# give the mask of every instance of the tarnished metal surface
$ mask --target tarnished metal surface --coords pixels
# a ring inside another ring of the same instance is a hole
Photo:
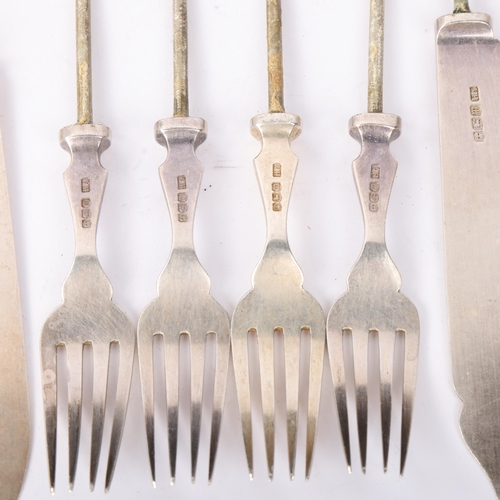
[[[267,241],[264,254],[252,277],[253,288],[239,303],[234,312],[232,323],[232,348],[239,405],[250,477],[253,477],[253,459],[251,409],[247,337],[250,331],[256,332],[258,340],[264,426],[269,479],[272,479],[274,471],[274,415],[275,401],[274,378],[274,335],[277,330],[284,336],[285,356],[287,422],[290,478],[294,477],[295,459],[297,439],[297,421],[299,394],[299,367],[301,330],[309,331],[311,341],[309,376],[306,449],[306,479],[310,475],[319,404],[325,342],[325,318],[320,305],[303,287],[303,275],[290,250],[287,235],[287,216],[290,197],[298,161],[290,147],[290,142],[300,134],[300,117],[290,114],[270,113],[254,117],[252,121],[252,133],[262,144],[261,152],[254,161],[265,209],[267,224]]]
[[[0,349],[0,500],[16,500],[23,484],[28,458],[30,439],[30,429],[28,399],[28,391],[25,348],[16,261],[16,257],[2,141],[0,136],[0,335],[1,340]]]
[[[77,56],[77,124],[87,124],[92,123],[93,118],[92,103],[92,86],[91,55],[91,23],[90,0],[76,0],[76,18]]]
[[[468,0],[454,0],[455,8],[454,7],[454,12],[455,14],[460,13],[469,13],[470,9]]]
[[[329,356],[344,448],[349,470],[351,463],[344,352],[344,345],[349,337],[352,341],[356,398],[357,422],[362,471],[366,470],[368,421],[368,344],[370,335],[377,335],[380,360],[380,402],[384,471],[387,470],[391,426],[393,373],[396,339],[398,334],[404,337],[404,360],[400,471],[403,475],[407,454],[415,394],[419,343],[419,317],[415,306],[400,292],[401,282],[400,275],[387,250],[385,238],[385,224],[389,199],[398,164],[389,151],[390,143],[400,136],[401,121],[398,116],[382,113],[382,78],[384,22],[384,0],[371,0],[369,73],[370,77],[368,107],[379,111],[355,116],[350,120],[350,133],[361,145],[361,154],[353,163],[353,171],[364,218],[365,234],[362,252],[348,277],[348,291],[338,299],[331,309],[327,320],[327,335]]]
[[[191,479],[195,482],[200,437],[206,338],[209,333],[216,334],[216,363],[212,412],[212,421],[208,477],[211,482],[215,463],[224,403],[230,352],[230,322],[228,314],[210,295],[210,279],[196,256],[193,239],[193,228],[196,205],[204,168],[196,156],[196,148],[206,140],[206,123],[202,118],[188,118],[187,55],[187,0],[174,0],[174,118],[159,120],[155,126],[156,141],[168,149],[168,157],[160,168],[160,175],[171,218],[173,238],[172,249],[168,262],[158,280],[158,296],[142,312],[138,327],[138,345],[143,401],[149,456],[153,485],[156,481],[155,454],[154,384],[153,340],[155,335],[163,336],[165,353],[167,413],[171,483],[175,483],[177,452],[179,396],[179,344],[181,335],[188,334],[191,350]]]
[[[110,146],[109,130],[106,126],[87,123],[69,126],[62,129],[60,135],[61,146],[71,154],[71,164],[63,175],[72,211],[76,241],[74,262],[62,290],[63,303],[51,313],[44,325],[41,338],[41,357],[44,410],[45,414],[50,484],[52,492],[55,487],[57,420],[57,384],[68,382],[69,460],[69,488],[73,489],[77,465],[81,422],[83,345],[91,345],[93,354],[93,405],[90,474],[90,490],[94,489],[100,454],[104,421],[107,385],[109,350],[112,343],[119,345],[119,372],[105,484],[106,492],[110,487],[122,435],[129,394],[135,350],[135,328],[123,311],[112,302],[112,288],[98,261],[96,249],[96,231],[107,175],[100,163],[100,154]],[[80,28],[77,32],[77,46],[89,57],[87,67],[90,70],[90,31],[89,2],[77,1],[77,20],[85,27],[83,35]],[[57,380],[57,347],[66,347],[68,381]],[[86,75],[84,98],[85,106],[78,102],[78,114],[92,109],[90,71]]]
[[[174,108],[173,117],[185,117],[189,116],[188,83],[188,41],[187,18],[187,0],[173,0],[173,19],[174,23],[173,27],[174,31],[173,41],[174,61]]]
[[[283,90],[284,86],[283,75],[282,40],[281,0],[267,0],[267,33],[268,55],[268,78],[269,110],[270,113],[282,113],[285,111]]]
[[[494,38],[489,15],[474,13],[442,16],[437,22],[437,63],[440,128],[448,320],[451,344],[453,375],[456,390],[463,402],[459,420],[462,433],[470,449],[486,471],[500,498],[500,338],[498,334],[500,328],[500,124],[500,42]]]
[[[369,43],[369,54],[368,105],[368,113],[381,113],[383,109],[383,67],[384,45],[384,4],[385,0],[371,0],[370,20]]]
[[[191,350],[191,476],[195,480],[200,434],[206,337],[210,333],[216,333],[216,364],[213,401],[211,441],[209,463],[209,480],[212,480],[225,395],[229,358],[229,315],[210,295],[210,279],[196,256],[193,239],[194,215],[204,167],[196,157],[196,149],[206,138],[206,124],[201,118],[171,118],[158,121],[155,128],[157,141],[168,148],[168,158],[160,168],[160,174],[171,217],[173,236],[172,250],[167,264],[158,280],[158,296],[144,310],[140,318],[138,328],[138,346],[144,409],[152,478],[156,481],[155,464],[153,378],[153,339],[155,335],[162,335],[165,343],[165,358],[171,482],[175,482],[177,449],[179,391],[179,341],[182,334],[189,335]]]

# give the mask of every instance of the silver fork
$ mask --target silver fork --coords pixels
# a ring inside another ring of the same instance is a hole
[[[155,128],[156,141],[168,149],[168,157],[160,168],[160,174],[171,217],[173,240],[171,253],[167,264],[158,280],[158,297],[147,306],[140,317],[138,328],[138,347],[144,409],[150,462],[153,484],[156,480],[155,467],[153,341],[155,335],[163,335],[166,378],[167,414],[171,483],[175,482],[177,447],[179,393],[179,343],[181,335],[185,334],[189,336],[191,353],[191,479],[195,480],[200,435],[206,338],[209,333],[216,334],[216,356],[209,465],[209,483],[212,479],[223,410],[230,352],[230,323],[228,314],[210,295],[210,279],[196,256],[193,239],[193,228],[195,209],[203,172],[203,165],[198,161],[195,151],[206,138],[206,124],[203,119],[188,117],[187,55],[187,0],[173,0],[174,22],[174,117],[157,121]]]
[[[290,195],[298,161],[289,145],[300,133],[300,117],[284,112],[283,95],[283,75],[281,41],[281,0],[267,0],[268,58],[269,80],[269,113],[256,116],[252,121],[252,133],[262,144],[261,152],[254,161],[265,209],[267,224],[267,241],[264,254],[252,277],[253,288],[240,302],[235,309],[232,321],[232,349],[238,398],[250,478],[253,478],[253,458],[250,391],[247,340],[248,332],[256,332],[258,340],[266,451],[269,477],[272,481],[274,469],[274,422],[275,400],[274,377],[274,335],[277,330],[284,335],[285,357],[288,450],[290,479],[294,478],[297,432],[297,419],[299,396],[299,371],[301,330],[310,331],[309,395],[307,421],[306,466],[306,480],[310,474],[318,414],[325,342],[325,319],[322,309],[315,299],[303,288],[303,275],[289,248],[286,223]]]
[[[92,124],[90,36],[90,0],[76,0],[77,24],[78,112],[78,124],[63,128],[60,133],[61,146],[71,154],[72,162],[63,175],[72,210],[76,240],[75,260],[62,289],[63,303],[51,313],[44,325],[41,337],[41,358],[43,382],[43,396],[51,492],[55,490],[57,417],[57,384],[62,382],[57,376],[57,348],[64,345],[67,354],[69,442],[69,491],[74,487],[80,437],[82,393],[82,358],[84,345],[91,345],[93,356],[93,402],[90,475],[90,489],[94,490],[102,440],[106,401],[108,366],[110,344],[119,344],[120,353],[117,389],[105,484],[106,492],[110,487],[123,430],[131,380],[135,347],[135,328],[123,311],[112,302],[112,288],[98,261],[96,250],[96,234],[99,213],[107,176],[100,163],[100,154],[110,146],[110,133],[107,126]]]
[[[400,134],[401,122],[400,117],[382,113],[382,89],[384,14],[384,0],[371,0],[368,113],[355,116],[350,120],[350,135],[361,144],[361,154],[353,163],[353,171],[364,217],[365,235],[363,250],[348,278],[348,291],[338,299],[331,309],[327,321],[327,341],[344,449],[349,470],[351,465],[344,357],[343,347],[346,332],[352,335],[356,396],[357,422],[362,471],[366,470],[368,415],[368,346],[369,336],[375,334],[378,338],[380,358],[380,389],[384,472],[387,471],[391,422],[393,370],[396,334],[404,335],[404,379],[402,407],[401,448],[400,471],[403,475],[407,454],[415,393],[419,338],[419,323],[418,312],[410,300],[400,293],[401,281],[400,275],[387,250],[385,239],[385,221],[390,194],[397,169],[397,163],[390,153],[389,146]]]

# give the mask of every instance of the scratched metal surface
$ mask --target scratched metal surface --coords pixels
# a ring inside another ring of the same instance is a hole
[[[409,2],[386,0],[385,112],[402,116],[402,134],[391,150],[399,165],[387,221],[387,244],[403,278],[402,292],[414,301],[421,318],[421,348],[412,434],[404,478],[400,479],[398,459],[390,459],[388,472],[383,474],[379,415],[371,414],[367,464],[366,477],[361,474],[358,450],[353,446],[353,474],[347,474],[329,374],[326,370],[311,481],[306,484],[298,466],[294,483],[288,480],[285,426],[276,429],[276,460],[273,484],[267,480],[264,440],[258,413],[255,417],[255,480],[249,483],[233,378],[231,372],[217,463],[210,488],[201,473],[208,468],[209,427],[203,426],[197,482],[190,485],[189,423],[181,417],[176,485],[170,487],[167,446],[158,446],[156,491],[151,485],[137,365],[135,370],[125,430],[111,491],[104,496],[104,468],[99,473],[93,498],[113,499],[200,498],[332,498],[419,499],[495,499],[488,479],[463,442],[458,423],[460,401],[453,388],[446,316],[435,61],[435,19],[452,11],[452,0]],[[73,2],[26,0],[5,5],[0,22],[0,108],[22,294],[32,411],[32,449],[21,499],[50,499],[39,374],[39,331],[47,315],[60,301],[60,286],[73,259],[73,230],[62,174],[67,166],[67,155],[58,145],[59,129],[73,121],[76,101]],[[302,133],[292,146],[300,160],[289,212],[289,240],[305,278],[304,286],[327,311],[346,287],[345,280],[362,244],[364,226],[350,167],[360,147],[348,134],[348,120],[366,107],[368,26],[367,1],[289,0],[283,14],[284,73],[287,110],[302,117]],[[166,153],[154,140],[153,124],[172,113],[171,1],[167,0],[93,0],[93,52],[95,123],[105,123],[113,132],[113,144],[101,159],[109,175],[98,237],[99,258],[114,288],[114,298],[134,322],[154,293],[171,244],[169,216],[157,171]],[[190,0],[190,114],[207,120],[209,135],[197,153],[205,168],[197,210],[195,242],[200,261],[211,277],[213,297],[231,314],[238,300],[249,289],[251,272],[260,258],[265,239],[264,214],[252,162],[260,147],[250,134],[250,118],[267,110],[267,95],[265,3],[252,0]],[[90,407],[84,405],[80,462],[73,495],[67,492],[67,448],[59,445],[56,498],[88,498],[88,464],[90,460]],[[500,26],[500,4],[487,0],[474,0],[471,9],[491,14],[494,26]],[[305,418],[299,419],[298,465],[305,462]],[[284,422],[285,400],[279,397],[276,409]],[[398,440],[392,440],[390,458],[399,456]],[[186,414],[189,397],[180,403],[180,412]],[[166,423],[158,438],[167,441]],[[108,441],[110,428],[106,425],[104,442]],[[277,387],[284,387],[283,377],[278,378]],[[67,438],[61,429],[60,444]],[[205,423],[210,407],[204,408]]]

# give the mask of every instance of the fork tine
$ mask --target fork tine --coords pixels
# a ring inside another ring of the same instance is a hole
[[[416,330],[408,329],[405,333],[405,350],[404,373],[403,403],[402,410],[401,452],[400,475],[403,475],[407,456],[412,417],[416,386],[418,355],[419,345],[418,326]],[[417,317],[417,326],[418,324],[418,315]]]
[[[387,331],[379,331],[378,337],[380,360],[380,394],[381,416],[383,455],[383,460],[384,472],[387,472],[389,449],[391,424],[392,406],[392,389],[395,342],[395,332]]]
[[[219,439],[222,416],[224,405],[228,373],[230,353],[230,341],[229,332],[226,326],[226,333],[216,333],[216,352],[215,369],[214,390],[212,416],[212,423],[210,447],[209,468],[208,480],[210,485],[212,480]]]
[[[263,328],[258,332],[259,360],[260,368],[262,401],[265,441],[269,480],[272,481],[274,470],[274,457],[275,435],[274,421],[275,411],[275,396],[274,383],[275,379],[274,366],[274,329],[270,328]]]
[[[49,468],[49,475],[51,494],[55,493],[56,448],[57,442],[57,349],[53,344],[47,343],[43,343],[41,351],[41,358],[43,378],[43,399],[46,429],[47,448]]]
[[[70,343],[66,345],[68,370],[68,414],[69,436],[69,491],[73,490],[76,473],[80,438],[81,416],[82,384],[82,368],[83,348],[82,344],[76,343]]]
[[[171,482],[172,486],[175,482],[177,445],[178,424],[179,388],[179,335],[177,334],[170,338],[165,335],[165,359],[166,381],[167,420],[168,430],[169,452]]]
[[[200,436],[203,393],[203,385],[205,357],[205,349],[206,337],[198,338],[196,335],[190,336],[191,344],[191,479],[193,484],[195,481]]]
[[[344,342],[344,332],[352,332],[351,329],[343,329],[340,325],[335,323],[338,314],[332,309],[328,318],[328,332],[327,336],[328,344],[328,351],[333,384],[341,433],[345,456],[349,473],[352,471],[348,414],[346,390],[346,381],[343,342]]]
[[[105,483],[105,492],[109,491],[115,468],[124,426],[127,409],[130,390],[135,352],[135,342],[121,342],[113,341],[119,344],[119,368],[112,431],[111,432],[110,444]],[[133,337],[133,327],[130,323],[130,334],[129,338]]]
[[[248,331],[241,328],[239,318],[235,316],[233,320],[233,325],[231,337],[231,345],[238,402],[241,418],[244,443],[250,479],[253,480],[253,452],[252,435],[251,404],[249,374],[248,339]]]
[[[93,343],[93,362],[94,366],[93,389],[93,404],[92,427],[91,450],[90,477],[90,490],[93,491],[97,474],[103,433],[105,408],[107,386],[108,368],[109,345],[101,343]]]
[[[153,487],[156,487],[155,458],[155,440],[154,417],[154,382],[153,355],[154,335],[145,334],[140,322],[137,330],[139,331],[138,354],[142,394],[143,408],[145,419],[145,423],[149,458]]]
[[[306,482],[310,477],[315,439],[319,412],[323,368],[325,347],[324,321],[322,325],[313,325],[310,329],[310,351],[308,407],[307,426],[306,457]]]
[[[367,375],[368,363],[368,333],[361,330],[353,330],[352,335],[354,363],[354,376],[356,391],[356,403],[357,423],[360,451],[362,472],[366,474],[367,438],[368,416],[368,400],[367,387],[368,379]]]
[[[286,395],[287,419],[288,452],[290,480],[294,480],[296,450],[297,442],[297,420],[299,396],[299,385],[300,353],[301,333],[299,329],[298,333],[291,328],[286,328],[283,330],[284,336]]]

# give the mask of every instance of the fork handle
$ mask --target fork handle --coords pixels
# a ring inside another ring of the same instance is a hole
[[[204,168],[196,156],[196,148],[206,140],[206,123],[202,118],[180,117],[160,120],[155,124],[155,135],[157,142],[166,147],[168,152],[167,160],[160,166],[159,171],[171,218],[173,238],[173,248],[189,248],[194,250],[193,235],[193,227],[195,211]]]
[[[253,136],[261,142],[262,147],[260,153],[254,160],[254,164],[264,204],[267,222],[267,241],[278,239],[287,241],[287,216],[291,192],[298,162],[297,158],[291,149],[291,143],[301,132],[301,119],[296,115],[285,113],[268,113],[255,116],[252,120],[251,129]]]
[[[71,164],[63,175],[71,207],[74,225],[76,242],[75,256],[89,255],[96,256],[96,234],[99,215],[107,178],[107,173],[100,163],[100,154],[110,147],[110,129],[104,125],[90,124],[78,124],[65,127],[60,132],[60,146],[71,154]]]
[[[399,137],[401,129],[401,119],[396,115],[380,113],[368,113],[354,116],[350,121],[350,135],[361,144],[361,152],[359,156],[353,163],[353,171],[364,218],[365,230],[365,242],[385,243],[385,224],[388,205],[391,192],[398,165],[390,151],[390,143]]]

